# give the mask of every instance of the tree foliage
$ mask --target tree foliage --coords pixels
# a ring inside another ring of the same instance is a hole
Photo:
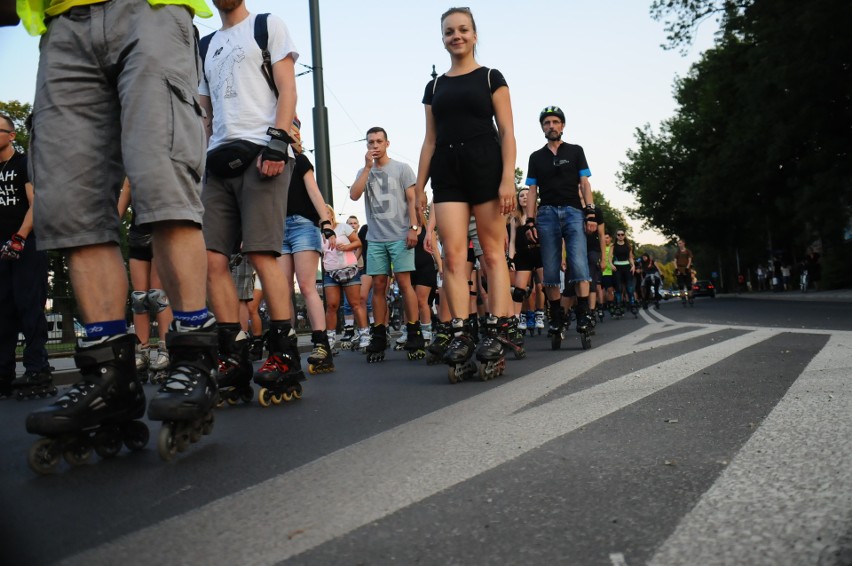
[[[24,153],[28,151],[30,135],[25,125],[26,120],[32,111],[32,106],[28,103],[22,103],[16,100],[13,100],[8,102],[0,101],[0,114],[3,114],[11,118],[14,124],[16,133],[15,141],[13,143],[17,151]]]
[[[847,29],[852,19],[852,3],[838,0],[815,0],[805,3],[788,0],[754,0],[735,2],[716,0],[653,1],[651,11],[656,19],[666,19],[671,46],[683,46],[702,19],[714,14],[721,16],[722,27],[714,45],[675,85],[676,113],[655,129],[647,124],[635,131],[636,147],[629,151],[618,178],[623,189],[635,195],[638,205],[631,213],[670,237],[684,237],[694,250],[699,249],[718,262],[730,282],[736,277],[735,258],[741,258],[740,270],[766,260],[770,254],[783,255],[794,263],[813,242],[820,242],[826,262],[844,265],[847,273],[834,273],[835,284],[850,284],[849,261],[835,261],[850,252],[843,239],[852,215],[852,38]]]

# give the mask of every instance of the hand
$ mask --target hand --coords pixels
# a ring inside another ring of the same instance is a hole
[[[498,196],[501,214],[510,214],[515,208],[516,191],[513,179],[508,181],[502,181],[498,192]]]
[[[336,235],[334,235],[327,238],[326,239],[329,249],[336,249],[337,243],[336,239]]]
[[[365,167],[364,165],[365,170],[369,170],[373,167],[375,160],[377,156],[377,152],[370,150],[368,150],[365,155]]]
[[[418,238],[416,230],[409,229],[406,236],[406,247],[410,249],[415,247],[417,244],[417,240]]]
[[[424,251],[432,256],[433,252],[432,241],[431,234],[427,234],[425,238],[424,237],[423,247]]]
[[[0,259],[5,260],[19,260],[25,245],[25,239],[20,233],[15,233],[11,238],[0,247]]]
[[[261,153],[258,157],[257,164],[258,171],[262,177],[271,177],[279,175],[283,172],[288,159],[288,155],[286,149],[286,143],[283,152],[273,148],[273,144],[277,145],[285,143],[277,140],[272,140],[266,148]]]
[[[534,218],[528,218],[522,228],[525,232],[525,236],[529,242],[534,244],[538,242],[538,237]]]
[[[329,240],[329,245],[335,249],[342,252],[347,251],[346,248],[349,244],[344,242],[336,242],[336,236],[333,240]]]

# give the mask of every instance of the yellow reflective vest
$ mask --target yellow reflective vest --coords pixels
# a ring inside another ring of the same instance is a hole
[[[59,15],[76,6],[92,4],[103,2],[105,0],[17,0],[16,9],[22,23],[30,35],[37,36],[43,34],[46,30],[45,17]],[[204,18],[212,17],[212,12],[204,0],[147,0],[152,6],[171,5],[180,5],[188,7],[196,16]]]

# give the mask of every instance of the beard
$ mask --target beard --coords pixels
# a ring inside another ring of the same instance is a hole
[[[548,141],[556,141],[560,139],[562,135],[563,134],[554,129],[552,129],[545,132],[545,136]]]
[[[227,13],[232,11],[238,8],[243,4],[243,0],[213,0],[213,3],[217,9]]]

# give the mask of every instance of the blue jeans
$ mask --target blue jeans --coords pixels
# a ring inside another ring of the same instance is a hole
[[[562,255],[562,243],[564,239],[567,258],[566,259],[570,275],[565,282],[590,281],[587,250],[587,241],[584,228],[584,216],[581,210],[570,206],[562,206],[558,207],[547,205],[540,207],[536,219],[536,226],[541,247],[541,253],[544,273],[543,286],[559,287]]]
[[[285,225],[285,230],[282,245],[282,254],[290,255],[306,251],[314,251],[321,254],[322,248],[321,232],[319,228],[309,219],[297,214],[286,216]]]

